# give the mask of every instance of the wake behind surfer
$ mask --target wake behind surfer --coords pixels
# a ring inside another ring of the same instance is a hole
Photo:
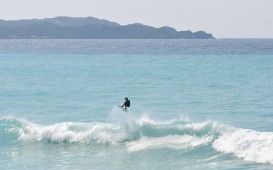
[[[130,107],[130,101],[126,96],[124,104],[121,106],[120,107],[124,109],[123,110],[123,111],[127,111],[127,107]],[[124,107],[125,108],[123,108],[123,107]]]

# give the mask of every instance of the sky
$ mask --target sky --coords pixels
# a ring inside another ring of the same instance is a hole
[[[29,19],[38,18],[36,19],[50,18],[58,16],[85,17],[90,16],[116,22],[122,25],[136,23],[140,23],[154,27],[169,26],[174,28],[179,31],[191,30],[193,32],[201,30],[211,33],[217,38],[273,38],[273,0],[0,0],[0,19],[6,20]]]

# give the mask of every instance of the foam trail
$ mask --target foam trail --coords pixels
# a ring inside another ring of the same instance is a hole
[[[197,147],[201,145],[205,145],[209,143],[213,140],[215,134],[212,130],[214,123],[210,121],[201,123],[191,123],[188,118],[182,117],[179,119],[167,120],[161,121],[157,121],[150,119],[147,115],[143,115],[139,120],[137,120],[141,130],[141,139],[136,141],[131,141],[126,144],[128,151],[132,152],[149,149],[153,149],[168,148],[181,150],[186,149],[192,149]]]
[[[167,148],[176,149],[180,150],[190,148],[194,148],[198,146],[207,144],[208,143],[212,140],[212,136],[208,136],[200,138],[194,136],[184,135],[186,136],[170,135],[165,137],[153,138],[143,137],[141,140],[137,141],[133,141],[128,143],[127,146],[128,150],[132,152],[137,151],[148,149]]]

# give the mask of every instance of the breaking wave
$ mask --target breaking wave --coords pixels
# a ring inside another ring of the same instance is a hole
[[[0,135],[2,140],[1,143],[9,142],[11,140],[38,141],[57,143],[99,143],[120,144],[125,146],[129,152],[134,152],[142,150],[166,148],[181,150],[190,149],[188,150],[197,149],[200,147],[210,147],[223,154],[231,154],[246,161],[261,163],[268,163],[273,164],[273,132],[258,132],[253,130],[236,128],[213,121],[209,121],[198,123],[194,123],[190,121],[183,119],[161,121],[153,120],[146,116],[136,119],[131,119],[124,122],[114,123],[93,122],[89,123],[69,122],[63,122],[49,125],[45,125],[33,123],[26,120],[22,120],[11,118],[4,118],[0,119]]]

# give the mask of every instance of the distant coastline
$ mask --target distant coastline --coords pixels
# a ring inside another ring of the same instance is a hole
[[[57,17],[53,18],[40,19],[20,20],[0,20],[0,39],[215,39],[212,34],[201,31],[194,32],[190,31],[178,31],[171,27],[166,26],[158,28],[137,23],[136,24],[122,25],[118,24],[118,23],[92,17],[83,18],[77,17]]]

